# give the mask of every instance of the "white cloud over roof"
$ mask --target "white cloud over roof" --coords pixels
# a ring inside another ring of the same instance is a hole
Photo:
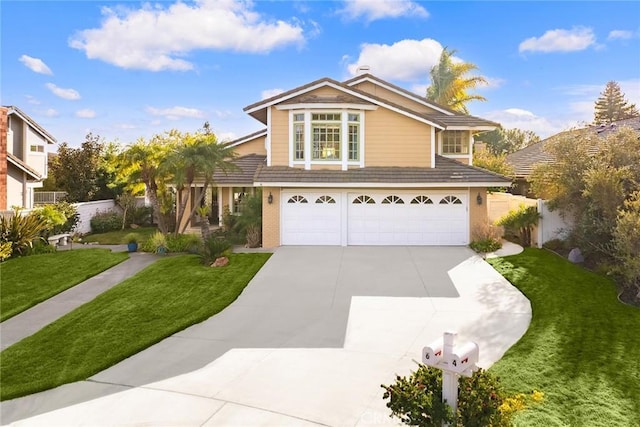
[[[79,92],[74,89],[68,88],[61,88],[52,83],[47,83],[46,86],[53,94],[61,98],[68,100],[77,100],[81,98]]]
[[[607,38],[607,39],[611,40],[618,39],[629,39],[633,38],[634,35],[632,31],[622,30],[611,30],[609,34]]]
[[[199,109],[179,106],[173,106],[175,107],[160,109],[162,108],[148,107],[144,110],[150,114],[156,116],[161,116],[167,119],[172,120],[177,120],[184,117],[193,118],[204,118],[205,116],[204,112]]]
[[[81,118],[92,118],[96,117],[96,113],[94,110],[88,109],[82,109],[77,111],[76,110],[75,116]]]
[[[19,59],[19,61],[32,71],[41,74],[49,75],[53,75],[53,73],[49,67],[40,59],[29,56],[23,54]]]
[[[101,60],[126,69],[141,69],[153,71],[170,70],[191,70],[195,66],[183,57],[193,50],[202,49],[223,50],[250,53],[266,53],[281,46],[304,43],[303,30],[299,23],[290,23],[280,20],[268,20],[252,10],[251,2],[238,2],[230,0],[198,0],[194,3],[177,2],[167,7],[145,4],[141,9],[119,8],[102,8],[104,18],[101,27],[79,31],[68,41],[71,47],[84,51],[88,58]]]
[[[339,12],[341,14],[347,18],[355,20],[361,18],[368,22],[387,18],[410,17],[428,17],[429,15],[426,9],[417,3],[407,0],[348,0]]]
[[[528,51],[535,52],[564,52],[581,51],[595,44],[596,38],[591,28],[581,27],[574,27],[570,30],[562,29],[548,30],[542,36],[529,38],[520,43],[519,48],[520,53]]]
[[[431,67],[437,63],[443,49],[442,45],[436,40],[427,38],[422,40],[405,39],[391,45],[383,44],[363,44],[357,61],[346,66],[351,75],[356,75],[358,67],[364,65],[370,66],[370,72],[380,78],[387,80],[401,80],[406,81],[423,80],[428,78]]]

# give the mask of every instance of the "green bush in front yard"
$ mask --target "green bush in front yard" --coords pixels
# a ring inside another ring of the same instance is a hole
[[[122,230],[122,225],[123,219],[122,215],[114,212],[98,212],[91,218],[90,223],[91,229],[93,234],[99,233],[103,233],[111,231]]]

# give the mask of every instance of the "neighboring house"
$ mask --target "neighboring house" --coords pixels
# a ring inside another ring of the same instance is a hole
[[[47,176],[47,144],[56,144],[56,139],[21,110],[13,106],[2,106],[0,110],[0,211],[9,209],[13,206],[21,207],[29,209],[33,207],[33,193],[35,188],[42,187],[42,182]]]
[[[535,198],[535,195],[531,189],[531,185],[529,181],[531,175],[536,165],[543,163],[553,163],[553,156],[543,149],[549,141],[557,138],[563,135],[569,134],[594,133],[603,137],[608,135],[616,131],[622,127],[629,127],[634,130],[640,135],[640,116],[632,118],[616,121],[606,125],[592,126],[585,128],[572,130],[559,133],[506,156],[506,161],[515,169],[515,175],[514,184],[511,191],[514,194]]]
[[[486,187],[510,186],[511,181],[506,177],[472,166],[473,134],[497,128],[497,123],[456,112],[433,103],[422,97],[366,73],[344,82],[323,78],[248,106],[243,110],[265,125],[265,129],[229,143],[240,156],[237,160],[240,169],[237,173],[215,175],[216,187],[205,199],[221,216],[224,210],[239,214],[242,198],[261,186],[263,201],[263,247],[274,247],[285,245],[468,245],[475,228],[487,220]]]

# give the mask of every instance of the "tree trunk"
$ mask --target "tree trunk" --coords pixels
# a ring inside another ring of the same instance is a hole
[[[194,207],[189,214],[187,224],[192,219],[197,211],[197,210],[204,198],[206,194],[206,190],[207,190],[210,183],[210,181],[206,180],[199,196],[193,205]],[[185,224],[182,228],[182,233],[184,233],[186,229],[186,222]],[[179,223],[178,226],[179,228]]]
[[[157,186],[152,182],[146,185],[147,189],[147,193],[151,202],[157,221],[159,229],[161,233],[166,234],[168,230],[164,220],[164,218],[161,212],[157,192]]]

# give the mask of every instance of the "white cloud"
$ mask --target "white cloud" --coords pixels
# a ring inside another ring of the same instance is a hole
[[[497,89],[501,87],[506,83],[506,79],[495,77],[487,77],[485,76],[486,81],[487,79],[487,84],[478,86],[478,89],[482,89],[489,90]]]
[[[48,117],[55,117],[59,115],[58,111],[52,108],[48,108],[50,109],[44,110],[42,114]]]
[[[633,33],[632,31],[620,30],[611,30],[607,38],[609,40],[620,39],[624,40],[633,38]]]
[[[583,50],[595,44],[596,39],[592,29],[584,27],[575,27],[570,30],[560,29],[546,31],[541,37],[531,37],[520,43],[519,48],[520,52],[530,51],[535,52],[570,52]]]
[[[238,2],[231,0],[197,0],[193,3],[176,2],[168,7],[145,5],[140,9],[119,8],[118,10],[103,8],[104,19],[100,28],[89,29],[77,32],[68,42],[71,47],[85,51],[88,58],[101,60],[126,69],[142,69],[154,71],[167,70],[190,70],[194,68],[193,64],[182,58],[192,50],[201,49],[227,50],[252,53],[266,53],[276,48],[291,44],[300,44],[304,42],[303,29],[299,24],[267,20],[252,10],[252,5],[250,1]]]
[[[137,129],[138,127],[138,126],[133,124],[127,123],[119,123],[114,126],[120,129],[127,130]]]
[[[81,98],[79,92],[71,88],[67,89],[61,88],[52,83],[47,83],[46,86],[53,94],[61,98],[69,100],[77,100]]]
[[[25,66],[34,72],[41,74],[49,75],[53,75],[53,72],[51,70],[41,59],[28,56],[23,54],[19,59]]]
[[[205,114],[200,110],[193,108],[184,107],[180,106],[174,106],[176,107],[161,109],[153,107],[148,107],[144,110],[148,113],[155,116],[161,116],[167,119],[172,120],[177,120],[181,118],[204,118]]]
[[[427,10],[417,3],[407,0],[346,0],[344,8],[338,12],[343,15],[348,19],[354,20],[362,17],[365,21],[370,22],[381,19],[389,18],[408,17],[418,17],[425,18],[429,16]]]
[[[76,110],[75,116],[81,118],[92,118],[96,117],[96,113],[94,110],[88,109],[82,109],[77,111]]]
[[[484,118],[500,123],[503,127],[508,129],[517,128],[523,130],[529,130],[534,132],[542,138],[544,138],[576,126],[578,122],[574,120],[558,119],[550,119],[539,116],[530,111],[518,108],[510,108],[508,109],[494,111],[482,114]]]
[[[215,109],[214,114],[218,119],[223,120],[233,117],[234,113],[232,111],[228,110],[216,110]]]
[[[347,69],[352,76],[356,74],[359,66],[368,64],[371,68],[371,73],[383,79],[412,81],[422,79],[428,79],[429,72],[432,66],[437,63],[443,49],[440,43],[432,39],[417,40],[405,39],[391,45],[381,44],[361,44],[361,52],[356,62],[347,65]]]
[[[275,88],[271,89],[267,89],[262,91],[261,94],[261,100],[267,99],[280,94],[284,92],[284,90],[280,88]]]
[[[26,98],[28,103],[34,105],[40,105],[41,103],[41,101],[31,95],[27,95],[25,96]]]

